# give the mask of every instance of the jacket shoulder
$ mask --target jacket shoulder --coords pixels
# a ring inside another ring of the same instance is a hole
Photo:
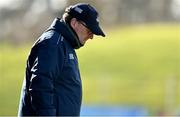
[[[55,46],[60,44],[62,39],[62,36],[58,33],[56,31],[50,30],[51,31],[44,32],[37,40],[34,44],[33,47],[35,46],[44,45],[51,46]]]

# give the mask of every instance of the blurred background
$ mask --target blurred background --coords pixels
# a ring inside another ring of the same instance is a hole
[[[95,7],[99,11],[100,19],[100,23],[104,30],[107,36],[104,38],[95,36],[93,40],[88,41],[82,49],[77,50],[83,85],[83,103],[81,113],[81,115],[97,115],[140,116],[165,116],[169,115],[174,116],[180,116],[180,0],[92,0],[9,0],[1,0],[0,3],[0,115],[3,116],[8,115],[12,116],[17,114],[19,100],[21,87],[25,72],[25,63],[32,45],[37,38],[47,29],[55,17],[61,17],[65,7],[80,2],[84,2],[89,3]]]

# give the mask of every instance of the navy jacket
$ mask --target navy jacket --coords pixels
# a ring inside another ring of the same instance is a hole
[[[72,31],[70,27],[61,20],[56,18],[53,22],[49,29],[41,35],[32,48],[29,56],[27,61],[26,74],[23,84],[20,102],[18,116],[36,116],[40,115],[53,116],[66,116],[64,115],[73,116],[80,116],[80,111],[82,95],[82,88],[79,70],[77,57],[74,49],[80,47],[79,43],[78,43],[76,34]]]

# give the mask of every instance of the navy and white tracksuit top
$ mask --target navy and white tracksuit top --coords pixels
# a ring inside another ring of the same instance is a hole
[[[67,116],[65,115],[72,116],[79,116],[80,112],[82,96],[82,87],[77,57],[74,49],[80,48],[81,46],[78,41],[77,35],[73,32],[71,28],[60,19],[56,18],[51,25],[49,29],[42,34],[33,46],[29,55],[27,62],[25,79],[24,80],[22,89],[21,94],[19,109],[18,115],[21,116]]]

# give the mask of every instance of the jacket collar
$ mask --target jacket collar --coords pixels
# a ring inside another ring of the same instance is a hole
[[[54,30],[56,31],[64,37],[70,44],[74,49],[77,49],[83,46],[80,42],[76,33],[72,30],[68,24],[67,24],[62,20],[58,18],[55,18],[53,22],[49,28],[47,29],[50,30]]]

